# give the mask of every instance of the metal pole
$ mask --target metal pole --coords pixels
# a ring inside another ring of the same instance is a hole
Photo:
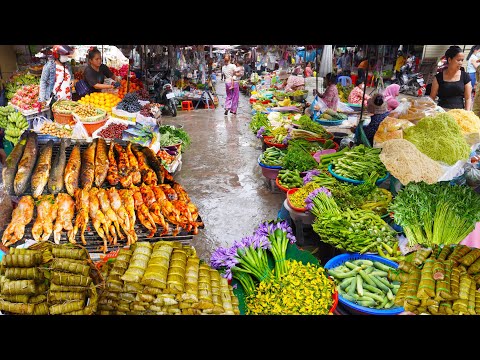
[[[365,81],[364,86],[362,97],[361,107],[360,118],[358,124],[358,126],[363,126],[363,120],[362,120],[364,109],[364,103],[366,91],[366,83],[368,80],[369,62],[367,62],[366,77],[367,80]],[[369,51],[369,47],[367,44],[366,46],[366,55],[367,59],[369,58],[368,49]],[[358,138],[357,141],[358,143]]]
[[[318,74],[319,70],[318,57],[318,46],[315,51],[315,57],[316,67],[315,65],[316,71],[316,75],[315,73],[316,81],[316,90],[315,94],[319,93],[318,92]],[[324,52],[324,49],[323,50]]]
[[[102,64],[104,61],[104,48],[102,44]]]

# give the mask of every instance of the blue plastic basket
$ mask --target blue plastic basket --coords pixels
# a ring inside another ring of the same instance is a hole
[[[261,162],[261,160],[262,154],[260,154],[258,158],[258,164],[262,167],[269,169],[282,169],[282,166],[269,166]]]
[[[357,260],[361,259],[366,260],[377,261],[389,266],[396,268],[398,268],[398,264],[394,262],[382,257],[378,255],[368,254],[350,253],[346,253],[334,257],[327,262],[324,267],[326,270],[334,268],[343,264],[347,261]],[[346,307],[353,310],[356,314],[383,315],[397,315],[404,311],[404,307],[396,307],[388,309],[375,309],[362,306],[350,301],[343,298],[340,293],[338,295],[340,303]]]
[[[343,181],[355,184],[362,184],[366,181],[362,180],[358,180],[346,178],[342,176],[339,175],[333,171],[333,164],[330,164],[328,167],[328,171],[337,179]],[[387,172],[385,177],[381,178],[376,181],[376,185],[379,185],[385,181],[389,178],[390,174],[391,173]]]
[[[342,124],[344,120],[322,120],[314,118],[313,120],[318,123],[324,126],[337,126]]]

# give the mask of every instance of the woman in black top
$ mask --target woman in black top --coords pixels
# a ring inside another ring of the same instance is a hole
[[[92,47],[89,51],[87,56],[89,64],[85,69],[83,75],[85,80],[91,88],[91,92],[98,92],[104,89],[111,89],[119,87],[121,83],[117,82],[113,85],[109,84],[104,84],[105,77],[109,78],[114,79],[114,75],[106,65],[102,64],[101,55],[100,51],[96,47]]]
[[[470,110],[471,106],[471,95],[472,89],[470,77],[465,71],[462,66],[465,56],[460,47],[456,46],[452,46],[446,51],[445,56],[447,60],[448,67],[443,71],[437,74],[433,80],[430,96],[434,101],[439,96],[438,105],[447,109],[461,109]]]

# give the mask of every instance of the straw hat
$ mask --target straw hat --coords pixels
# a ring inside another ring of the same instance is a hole
[[[278,74],[278,78],[281,80],[284,80],[288,78],[289,76],[286,70],[285,69],[281,69],[283,70],[280,70]]]

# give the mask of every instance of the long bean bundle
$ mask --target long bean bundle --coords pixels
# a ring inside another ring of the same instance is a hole
[[[344,156],[337,158],[332,161],[334,172],[339,175],[350,179],[359,180],[366,180],[372,173],[376,172],[381,179],[385,176],[387,171],[379,156],[381,149],[375,148],[370,148],[363,145],[360,145],[353,148],[349,151],[345,152]]]

